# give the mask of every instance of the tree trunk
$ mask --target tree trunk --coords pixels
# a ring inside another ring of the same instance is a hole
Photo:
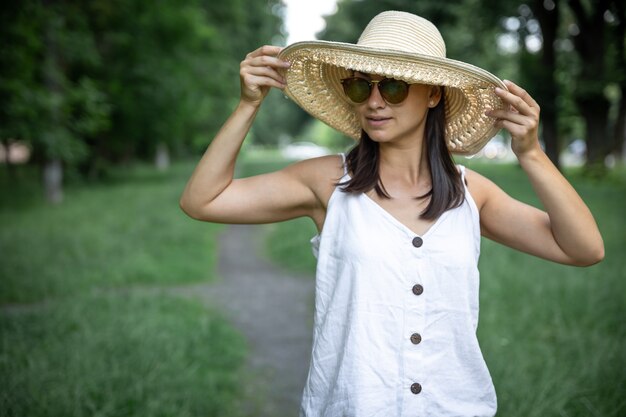
[[[63,179],[63,166],[60,159],[53,159],[45,162],[43,168],[43,180],[45,196],[47,201],[54,204],[62,203],[63,198],[63,189],[62,185]]]
[[[11,153],[11,140],[2,140],[0,142],[4,150],[4,159],[3,163],[5,164],[5,168],[7,172],[7,177],[10,182],[16,181],[16,175],[15,168],[12,162]]]
[[[538,84],[542,85],[541,103],[541,112],[542,134],[546,153],[555,166],[560,169],[560,143],[558,133],[557,109],[558,85],[555,78],[556,70],[556,57],[554,47],[557,35],[556,31],[559,25],[559,14],[558,1],[554,3],[553,10],[547,10],[544,6],[544,0],[534,0],[533,11],[540,23],[543,40],[543,46],[541,56],[541,61],[542,67],[540,72],[541,80]]]
[[[620,87],[621,95],[617,118],[615,122],[614,131],[614,146],[613,153],[617,159],[621,158],[624,163],[626,163],[626,83],[622,82]]]
[[[157,144],[155,158],[155,165],[158,171],[165,171],[169,168],[170,164],[170,158],[169,149],[166,143],[162,143]]]
[[[608,0],[600,0],[592,3],[588,13],[580,0],[567,0],[576,18],[580,33],[573,38],[575,48],[582,63],[581,70],[575,90],[575,100],[586,125],[585,137],[587,148],[587,160],[586,167],[589,172],[600,175],[605,171],[604,161],[610,149],[611,137],[608,131],[608,118],[609,102],[604,96],[604,89],[609,79],[606,69],[605,61],[606,55],[606,43],[604,13],[609,4]]]
[[[601,175],[605,169],[604,164],[605,159],[610,150],[610,135],[608,129],[608,115],[610,104],[602,94],[595,95],[590,95],[584,98],[578,98],[577,103],[579,107],[586,124],[585,139],[587,147],[587,161],[586,166],[588,170]]]
[[[48,17],[48,21],[45,33],[44,46],[45,44],[45,58],[43,72],[43,76],[48,93],[52,96],[62,93],[62,88],[59,82],[57,71],[59,71],[59,54],[57,42],[58,35],[56,32],[55,23],[52,17]],[[55,204],[61,203],[63,197],[62,185],[63,173],[63,165],[61,160],[57,157],[44,156],[43,175],[44,194],[48,202]],[[50,119],[53,126],[60,124],[60,111],[58,99],[50,107]],[[44,0],[44,5],[51,9],[53,0]]]
[[[618,82],[620,89],[620,100],[617,117],[614,125],[613,153],[617,160],[621,159],[626,164],[626,74],[623,73],[626,71],[626,6],[623,1],[616,1],[614,4],[617,14],[618,25],[613,32],[616,46],[617,48],[616,67],[618,71]]]

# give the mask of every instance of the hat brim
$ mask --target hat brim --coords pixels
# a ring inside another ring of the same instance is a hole
[[[318,41],[297,42],[282,50],[278,57],[291,63],[290,67],[283,71],[287,85],[284,92],[309,114],[350,137],[358,140],[362,130],[353,105],[343,93],[341,79],[351,76],[352,71],[374,74],[416,83],[446,86],[446,128],[445,135],[448,148],[452,153],[469,155],[477,153],[499,130],[495,125],[496,119],[485,115],[486,110],[504,108],[505,104],[495,93],[495,87],[507,88],[500,79],[487,71],[467,63],[450,59],[390,50],[385,50],[338,42]]]

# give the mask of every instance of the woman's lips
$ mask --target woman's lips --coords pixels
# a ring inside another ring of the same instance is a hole
[[[391,119],[390,117],[374,116],[367,116],[366,119],[368,124],[373,127],[378,127],[382,126]]]

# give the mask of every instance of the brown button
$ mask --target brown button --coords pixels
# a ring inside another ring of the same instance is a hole
[[[423,239],[419,237],[414,237],[412,241],[413,246],[417,248],[421,247],[423,244]]]
[[[411,335],[410,339],[412,343],[416,345],[420,343],[422,339],[420,334],[419,333],[415,333]]]
[[[421,392],[422,388],[420,384],[418,383],[413,383],[410,388],[412,393],[414,394],[418,394]]]
[[[413,286],[412,291],[414,295],[421,295],[423,292],[423,286],[419,284],[417,284]]]

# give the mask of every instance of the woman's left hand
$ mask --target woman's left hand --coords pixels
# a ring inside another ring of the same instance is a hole
[[[541,150],[538,139],[538,129],[539,123],[540,107],[534,99],[522,88],[510,81],[504,81],[509,91],[498,88],[494,91],[505,103],[509,105],[509,109],[491,110],[486,113],[488,116],[497,118],[496,126],[503,128],[510,132],[512,139],[511,146],[513,151],[519,159],[530,151]]]

